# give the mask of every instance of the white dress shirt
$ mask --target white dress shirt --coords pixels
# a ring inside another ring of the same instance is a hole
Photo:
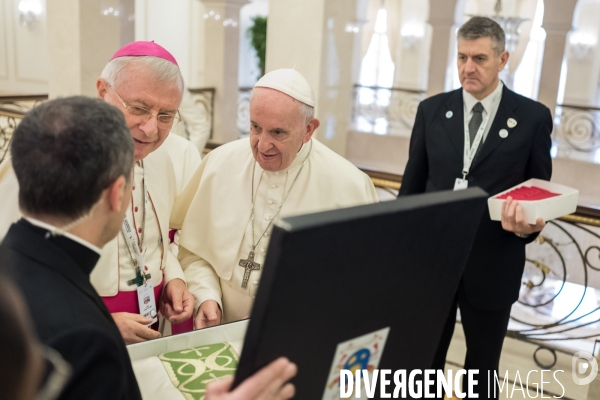
[[[479,101],[483,107],[482,117],[484,121],[488,115],[489,115],[480,146],[486,139],[498,109],[502,96],[503,83],[499,80],[498,84],[495,90],[482,100],[478,100],[472,95],[463,89],[464,116],[465,120],[465,126],[468,126],[470,121],[473,116],[473,108]]]

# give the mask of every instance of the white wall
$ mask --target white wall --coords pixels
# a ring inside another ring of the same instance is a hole
[[[600,70],[600,47],[598,43],[600,36],[600,0],[579,0],[573,19],[574,30],[569,35],[569,42],[566,53],[567,70],[564,92],[564,103],[588,106],[596,106],[597,92],[597,81]]]
[[[187,86],[192,87],[202,86],[203,74],[201,65],[203,56],[201,34],[204,21],[202,17],[204,8],[201,2],[197,0],[135,0],[136,15],[135,34],[135,40],[152,40],[164,47],[176,58]]]
[[[19,23],[19,0],[0,0],[0,94],[43,94],[48,93],[48,62],[46,16],[45,0],[36,0],[41,8],[41,13],[38,20],[33,26],[25,27]]]
[[[432,33],[431,27],[427,22],[429,18],[429,3],[421,0],[403,0],[400,5],[401,11],[401,17],[397,51],[394,86],[409,89],[422,90],[426,90],[428,78],[428,70]]]

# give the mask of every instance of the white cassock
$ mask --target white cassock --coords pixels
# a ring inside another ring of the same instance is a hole
[[[201,161],[200,152],[191,141],[171,132],[160,148],[166,149],[172,161],[176,182],[176,193],[179,194],[183,189],[198,167]]]
[[[241,259],[246,259],[252,249],[251,196],[252,171],[255,162],[248,139],[242,139],[219,147],[207,155],[190,181],[175,203],[170,226],[181,230],[179,258],[190,290],[196,299],[196,308],[205,300],[216,300],[222,308],[224,322],[240,319],[248,315],[259,284],[262,270],[252,271],[246,289],[242,288],[242,281],[245,269],[238,264]],[[316,140],[312,139],[312,151],[296,182],[275,221],[284,217],[378,202],[375,189],[369,177],[349,162]],[[256,162],[255,175],[254,237],[256,241],[267,228],[310,150],[311,142],[305,144],[287,169],[277,172],[264,171]],[[271,226],[257,247],[255,261],[263,265],[269,242]]]

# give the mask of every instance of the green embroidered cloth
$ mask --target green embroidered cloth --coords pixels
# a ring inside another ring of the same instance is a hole
[[[238,364],[239,356],[229,343],[217,343],[215,344],[206,345],[160,354],[158,357],[162,363],[172,383],[183,395],[187,400],[204,400],[206,385],[216,379],[234,374]]]

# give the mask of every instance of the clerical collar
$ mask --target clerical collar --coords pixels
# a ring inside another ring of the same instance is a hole
[[[494,106],[497,100],[497,96],[501,94],[503,87],[503,83],[500,79],[497,86],[492,93],[491,93],[483,99],[481,100],[476,99],[475,97],[463,89],[463,99],[465,107],[465,111],[467,114],[470,113],[474,106],[479,102],[481,103],[487,113],[490,113]]]
[[[33,225],[43,229],[47,230],[52,233],[53,232],[60,231],[60,235],[65,237],[82,245],[93,251],[99,255],[101,255],[102,250],[98,247],[77,236],[72,234],[68,232],[62,231],[58,228],[52,225],[36,219],[29,217],[22,217]]]
[[[295,168],[300,166],[304,161],[309,152],[311,147],[310,144],[313,139],[311,138],[308,142],[303,144],[299,152],[297,153],[295,158],[291,164],[286,168],[282,170],[274,172],[264,171],[266,173],[276,174],[283,173],[290,171]]]

